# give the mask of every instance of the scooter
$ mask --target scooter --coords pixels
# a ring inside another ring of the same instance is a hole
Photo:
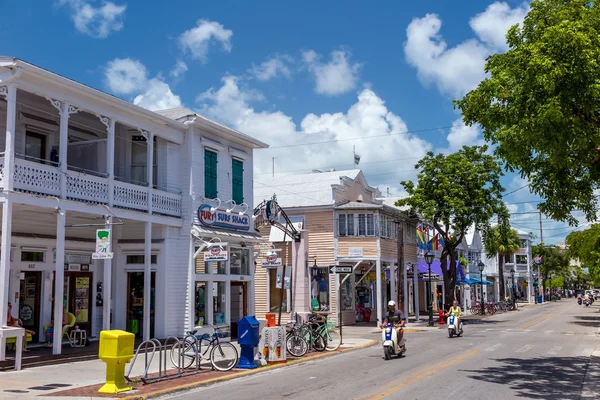
[[[448,316],[448,323],[447,321],[448,328],[448,332],[449,338],[453,338],[453,336],[455,336],[459,337],[463,334],[462,327],[459,331],[458,323],[459,325],[459,321],[456,317],[456,316],[452,314]]]
[[[578,305],[581,305],[582,303],[582,298],[580,297],[577,299]]]
[[[402,339],[400,345],[400,350],[399,354],[396,350],[397,344],[397,335],[396,331],[391,323],[389,323],[382,329],[382,340],[383,344],[384,356],[385,360],[390,360],[393,355],[400,357],[406,352],[406,341],[404,337]]]
[[[590,306],[591,302],[589,298],[586,298],[584,301],[586,307]]]

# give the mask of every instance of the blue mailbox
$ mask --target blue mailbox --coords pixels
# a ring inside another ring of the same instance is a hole
[[[240,360],[237,367],[248,369],[257,368],[254,362],[254,349],[259,345],[260,331],[259,333],[260,323],[254,316],[246,316],[239,320],[238,325],[238,343],[241,348]]]

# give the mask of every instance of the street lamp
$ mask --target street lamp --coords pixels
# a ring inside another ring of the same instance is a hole
[[[428,303],[429,319],[428,326],[434,326],[433,315],[432,302],[433,302],[432,298],[431,287],[431,265],[434,259],[434,254],[428,251],[424,256],[425,260],[428,265],[428,274],[429,272],[428,286],[427,291],[428,289]]]
[[[552,301],[552,284],[553,274],[549,274],[548,279],[549,277],[549,296],[548,301]]]
[[[483,285],[483,270],[485,269],[485,265],[481,260],[478,265],[478,268],[480,272],[481,280],[480,279],[481,287],[481,314],[484,315],[485,313],[484,304]]]
[[[515,273],[514,268],[511,268],[510,274],[511,276],[511,288],[513,303],[517,302],[516,301],[516,295],[514,279]]]

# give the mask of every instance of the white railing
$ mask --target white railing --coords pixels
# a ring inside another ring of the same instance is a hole
[[[21,191],[44,194],[58,196],[60,195],[60,185],[61,173],[55,166],[42,164],[17,158],[15,160],[14,188]]]
[[[108,180],[105,178],[98,177],[91,175],[69,171],[67,178],[67,198],[100,203],[108,203]]]
[[[67,198],[72,200],[108,204],[109,180],[106,178],[70,171],[65,176],[54,166],[16,158],[15,162],[14,185],[15,190],[26,192],[60,197],[60,183],[62,178],[67,179]],[[120,181],[114,181],[113,196],[113,206],[144,212],[149,210],[149,203],[148,188]],[[182,199],[181,195],[153,189],[151,193],[152,207],[154,213],[178,217],[181,217]],[[0,157],[0,188],[4,186],[4,157]]]
[[[167,215],[177,216],[181,215],[182,200],[182,196],[180,195],[162,191],[154,189],[152,192],[152,207],[154,212]]]

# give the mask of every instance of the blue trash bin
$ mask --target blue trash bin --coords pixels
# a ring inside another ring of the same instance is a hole
[[[254,316],[246,316],[239,320],[238,325],[238,343],[241,349],[239,363],[237,367],[247,369],[258,368],[254,362],[254,349],[259,345],[260,331],[259,333],[260,323]]]

